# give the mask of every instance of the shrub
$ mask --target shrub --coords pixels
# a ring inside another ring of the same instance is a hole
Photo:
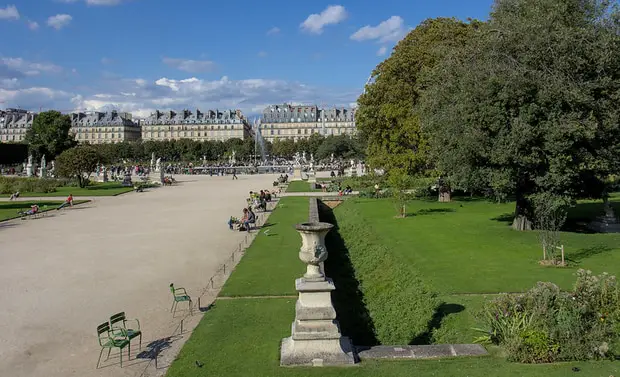
[[[364,296],[364,301],[375,327],[376,337],[381,344],[409,344],[413,339],[427,331],[428,325],[440,303],[437,296],[423,280],[417,271],[402,263],[386,245],[358,211],[352,201],[339,206],[336,210],[338,221],[338,230],[344,240],[350,259],[355,271],[355,277],[360,283],[360,289]]]
[[[487,303],[479,314],[480,319],[485,323],[489,330],[485,339],[505,347],[510,360],[528,363],[538,363],[573,360],[586,360],[612,357],[611,351],[618,340],[620,317],[620,291],[615,277],[607,274],[595,276],[589,271],[579,270],[573,292],[561,292],[557,286],[551,283],[539,283],[529,291],[521,295],[503,295]]]
[[[62,180],[54,179],[27,178],[15,177],[0,177],[0,194],[11,194],[17,191],[21,193],[28,193],[32,192],[49,193],[55,192],[57,187],[62,186],[64,182]]]

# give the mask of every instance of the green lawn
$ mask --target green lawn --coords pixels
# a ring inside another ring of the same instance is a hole
[[[396,210],[390,200],[351,199],[335,209],[336,217],[343,215],[363,217],[380,237],[382,242],[388,243],[404,262],[416,267],[437,291],[444,293],[489,293],[525,291],[540,281],[551,281],[567,289],[574,281],[574,273],[579,268],[590,269],[597,273],[606,272],[618,275],[620,271],[620,234],[590,234],[563,232],[561,236],[567,258],[574,262],[567,268],[542,267],[537,263],[542,257],[542,250],[535,232],[520,232],[510,229],[510,215],[514,209],[512,204],[497,204],[484,201],[456,201],[449,203],[442,203],[426,201],[414,201],[407,204],[408,218],[395,218]],[[586,203],[581,206],[592,212],[591,206]]]
[[[0,202],[0,221],[3,221],[16,218],[19,218],[18,212],[22,211],[26,211],[30,209],[33,204],[37,204],[42,211],[55,210],[63,201],[20,201],[6,202],[2,201],[4,202]],[[74,201],[74,205],[86,202],[85,200],[79,201]]]
[[[286,190],[286,192],[311,192],[322,191],[319,189],[311,189],[310,187],[310,183],[307,182],[309,181],[305,181],[301,180],[303,181],[294,181],[290,182]]]
[[[286,197],[279,200],[276,210],[270,216],[268,220],[269,227],[264,227],[256,238],[231,276],[226,283],[220,295],[226,296],[296,295],[294,280],[303,274],[304,266],[299,259],[298,255],[301,244],[301,239],[293,225],[307,221],[309,198],[293,197]],[[263,232],[268,229],[268,236]]]
[[[96,183],[85,188],[63,186],[57,188],[55,192],[50,193],[30,192],[20,193],[20,197],[48,197],[67,196],[72,193],[74,197],[83,196],[113,196],[132,191],[134,187],[123,187],[119,182],[109,182],[105,183]]]
[[[368,248],[380,244],[387,245],[405,265],[411,266],[437,291],[442,302],[428,326],[427,339],[420,338],[418,343],[470,343],[478,334],[472,328],[478,326],[474,313],[497,292],[524,291],[540,280],[555,282],[567,289],[574,280],[574,271],[580,267],[617,274],[620,259],[617,255],[620,235],[604,234],[563,233],[562,238],[572,265],[568,268],[547,268],[539,266],[540,250],[535,232],[517,232],[510,229],[509,215],[513,210],[512,204],[496,204],[483,201],[458,201],[443,204],[432,201],[416,201],[408,204],[409,217],[402,219],[395,219],[396,210],[391,200],[357,199],[347,201],[335,209],[334,213],[340,225],[348,218],[360,219],[373,230],[372,237],[363,241]],[[528,365],[507,362],[498,348],[492,346],[488,357],[413,361],[364,361],[354,368],[279,368],[279,345],[282,338],[289,336],[294,315],[295,298],[238,298],[233,300],[221,299],[206,314],[168,371],[169,377],[210,376],[271,376],[275,377],[348,376],[442,376],[499,376],[558,377],[576,374],[591,377],[606,377],[620,374],[619,364],[612,362],[580,362],[545,365]],[[295,295],[294,279],[302,275],[304,267],[297,256],[301,240],[293,224],[305,221],[308,215],[308,198],[284,197],[269,219],[271,236],[259,234],[223,288],[221,296],[250,296]],[[585,203],[571,213],[572,223],[579,218],[591,217],[601,210],[600,204]],[[344,335],[351,326],[346,316],[339,316]],[[360,235],[353,226],[350,234],[341,234],[344,242]],[[572,367],[579,367],[579,374],[572,371]],[[196,360],[203,364],[202,368],[196,367]]]
[[[215,305],[204,317],[168,371],[167,377],[198,377],[202,376],[241,377],[257,376],[264,377],[408,377],[412,376],[437,377],[487,377],[491,376],[514,377],[563,377],[571,374],[592,377],[608,377],[620,372],[619,364],[611,362],[582,363],[568,363],[549,365],[529,365],[509,363],[498,357],[408,361],[365,361],[353,368],[283,368],[279,366],[279,347],[281,339],[290,335],[290,330],[294,315],[295,299],[239,299],[237,300],[217,300]],[[572,372],[573,367],[581,368],[579,374]],[[196,361],[204,366],[197,368]]]

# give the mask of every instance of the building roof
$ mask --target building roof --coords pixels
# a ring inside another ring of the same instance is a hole
[[[163,111],[157,110],[148,117],[143,120],[143,124],[151,125],[164,124],[205,124],[228,123],[242,123],[246,121],[240,110],[208,110],[204,112],[197,109],[194,113],[190,110],[185,109],[178,112],[172,111]]]
[[[90,112],[77,112],[71,114],[72,127],[111,126],[137,126],[132,120],[132,116],[130,113],[114,111],[115,110],[107,112],[92,111]]]
[[[0,127],[5,128],[28,128],[32,126],[36,114],[26,110],[18,109],[11,109],[9,108],[0,114]]]
[[[321,109],[314,105],[299,105],[280,104],[267,106],[264,111],[260,121],[265,123],[282,122],[311,122],[315,123],[323,120],[327,122],[337,121],[348,122],[354,121],[355,109],[349,108],[335,108]]]

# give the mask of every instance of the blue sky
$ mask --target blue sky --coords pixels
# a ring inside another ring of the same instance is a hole
[[[0,2],[0,107],[19,107],[31,110],[94,110],[116,108],[143,117],[154,109],[211,108],[239,108],[250,115],[259,112],[268,104],[285,102],[348,105],[354,103],[373,68],[390,54],[392,47],[411,29],[428,17],[487,18],[493,0],[355,0],[337,1],[225,0],[11,0],[7,3]]]

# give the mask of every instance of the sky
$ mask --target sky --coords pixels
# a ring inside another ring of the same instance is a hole
[[[20,108],[35,111],[55,109],[63,112],[114,109],[133,113],[137,117],[148,116],[153,110],[210,109],[240,109],[249,115],[260,113],[267,105],[280,103],[315,104],[322,106],[353,106],[374,67],[389,56],[395,44],[426,18],[446,17],[487,19],[493,0],[351,0],[333,1],[311,0],[224,0],[8,0],[0,0],[0,108]]]

